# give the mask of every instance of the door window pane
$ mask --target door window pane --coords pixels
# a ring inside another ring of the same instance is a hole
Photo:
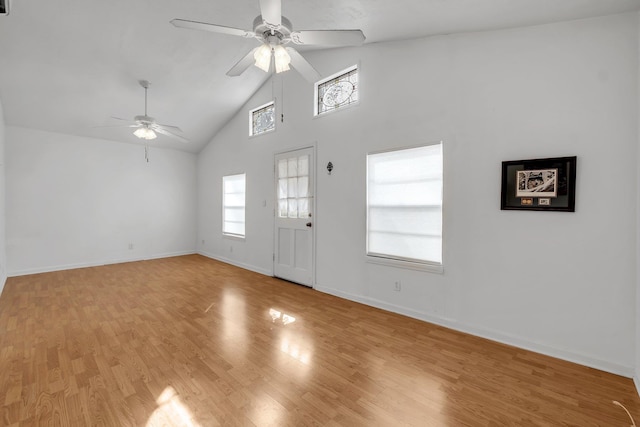
[[[283,218],[308,218],[310,210],[310,200],[309,155],[305,155],[278,160],[278,215]]]

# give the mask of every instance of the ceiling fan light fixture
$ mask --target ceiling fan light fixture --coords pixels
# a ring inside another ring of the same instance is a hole
[[[256,66],[266,72],[269,72],[271,61],[272,51],[271,46],[265,43],[258,48],[254,53],[255,65]]]
[[[274,54],[276,73],[279,73],[290,70],[289,65],[291,61],[291,57],[282,45],[278,45],[274,47]]]
[[[157,138],[156,134],[153,130],[146,127],[142,127],[137,129],[134,133],[135,136],[141,139],[150,140]]]

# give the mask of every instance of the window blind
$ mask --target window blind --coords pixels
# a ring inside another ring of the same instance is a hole
[[[245,174],[238,174],[223,177],[223,234],[245,237],[245,200],[246,178]]]
[[[432,145],[367,155],[367,255],[372,256],[426,263],[442,264],[442,199],[443,177],[442,143]]]

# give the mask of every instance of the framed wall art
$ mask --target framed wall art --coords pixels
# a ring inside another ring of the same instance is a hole
[[[561,211],[566,212],[575,212],[575,206],[576,168],[577,156],[569,157],[507,161],[502,162],[501,210]]]

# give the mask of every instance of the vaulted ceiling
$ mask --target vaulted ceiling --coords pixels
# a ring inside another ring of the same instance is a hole
[[[7,125],[139,144],[128,128],[98,127],[115,124],[112,115],[129,119],[144,113],[144,91],[137,82],[142,79],[151,81],[149,92],[149,114],[162,123],[179,126],[191,143],[182,144],[160,136],[153,144],[198,153],[269,77],[254,66],[238,77],[228,77],[225,73],[251,49],[257,46],[257,40],[176,28],[168,22],[174,18],[202,21],[251,30],[253,19],[260,14],[259,0],[110,0],[71,0],[41,1],[11,0],[11,14],[0,17],[0,95]],[[516,27],[620,13],[640,9],[640,0],[282,0],[282,12],[293,24],[294,29],[362,29],[369,43],[436,35]]]

